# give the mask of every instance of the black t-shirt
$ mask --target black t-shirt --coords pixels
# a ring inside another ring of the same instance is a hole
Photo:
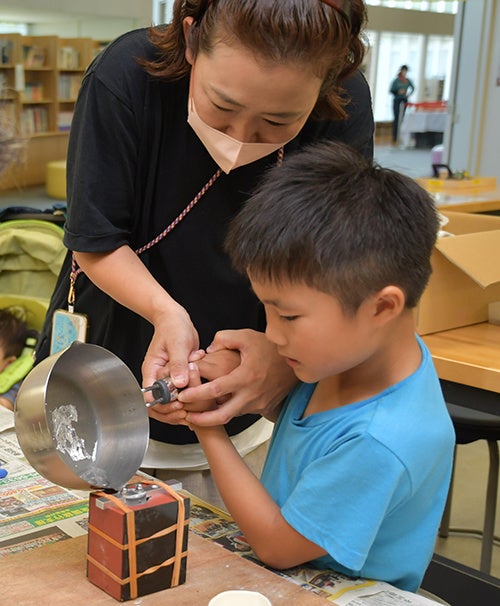
[[[105,252],[127,244],[135,250],[150,241],[177,217],[216,171],[217,166],[187,122],[189,77],[171,82],[149,76],[137,61],[138,57],[155,58],[155,49],[149,41],[146,28],[125,34],[108,46],[87,70],[75,109],[68,150],[68,211],[64,241],[69,250],[84,252]],[[277,153],[223,175],[215,182],[192,210],[162,241],[139,256],[151,273],[178,303],[186,308],[199,334],[201,348],[208,346],[217,330],[245,328],[264,330],[264,314],[246,279],[235,272],[223,250],[223,240],[228,225],[253,190],[263,172],[277,161]],[[108,297],[82,274],[77,278],[75,311],[87,314],[89,322],[88,341],[105,347],[121,358],[141,383],[141,365],[154,330],[148,322]],[[357,74],[343,84],[349,97],[348,120],[333,122],[308,121],[297,138],[286,146],[285,155],[308,143],[322,139],[333,139],[349,143],[370,157],[373,152],[373,122],[370,93],[363,75]],[[61,271],[37,353],[37,362],[48,355],[51,316],[58,307],[66,308],[71,260],[69,254]],[[175,444],[196,442],[194,432],[183,426],[173,426],[151,420],[151,438]],[[247,415],[233,420],[227,426],[230,435],[240,432],[259,417]],[[125,273],[122,280],[131,281]]]

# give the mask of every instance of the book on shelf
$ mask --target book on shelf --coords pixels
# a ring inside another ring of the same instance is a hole
[[[60,74],[58,82],[58,95],[59,99],[64,100],[72,100],[76,99],[79,90],[81,85],[82,77],[80,74]]]
[[[30,135],[43,132],[47,132],[49,129],[48,112],[46,108],[42,107],[30,107],[22,110],[21,115],[21,120],[20,129],[22,135]]]
[[[79,54],[78,50],[73,47],[69,46],[64,46],[59,48],[58,55],[58,68],[61,69],[75,69],[75,70],[79,68]]]
[[[57,118],[57,131],[69,131],[70,129],[73,116],[73,111],[59,111]]]
[[[12,59],[13,43],[10,39],[0,38],[0,63],[4,65],[12,63]]]
[[[21,100],[25,102],[39,102],[43,101],[44,97],[44,88],[42,83],[38,82],[27,82],[25,85],[24,91],[21,92]]]
[[[46,49],[42,47],[27,45],[23,45],[23,60],[25,68],[37,68],[45,66],[46,53]]]

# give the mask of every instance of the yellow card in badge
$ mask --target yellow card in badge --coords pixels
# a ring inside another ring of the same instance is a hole
[[[86,338],[88,323],[88,319],[84,314],[76,313],[63,309],[59,309],[54,312],[52,325],[51,346],[50,351],[51,355],[69,347],[75,341],[80,341],[85,342]]]

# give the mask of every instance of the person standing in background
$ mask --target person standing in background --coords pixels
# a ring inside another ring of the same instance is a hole
[[[407,77],[408,67],[407,65],[402,65],[398,73],[397,77],[393,80],[390,88],[390,92],[393,96],[393,114],[394,116],[392,134],[393,143],[396,144],[398,140],[400,124],[404,115],[407,101],[409,97],[415,89],[413,82]]]

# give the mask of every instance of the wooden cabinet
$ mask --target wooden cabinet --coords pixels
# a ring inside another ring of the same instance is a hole
[[[44,183],[46,162],[65,158],[69,131],[77,94],[86,68],[99,49],[99,43],[89,38],[62,38],[55,36],[23,36],[19,34],[0,34],[0,106],[2,119],[13,125],[20,136],[28,139],[25,161],[20,165],[11,167],[0,181],[0,189]]]

